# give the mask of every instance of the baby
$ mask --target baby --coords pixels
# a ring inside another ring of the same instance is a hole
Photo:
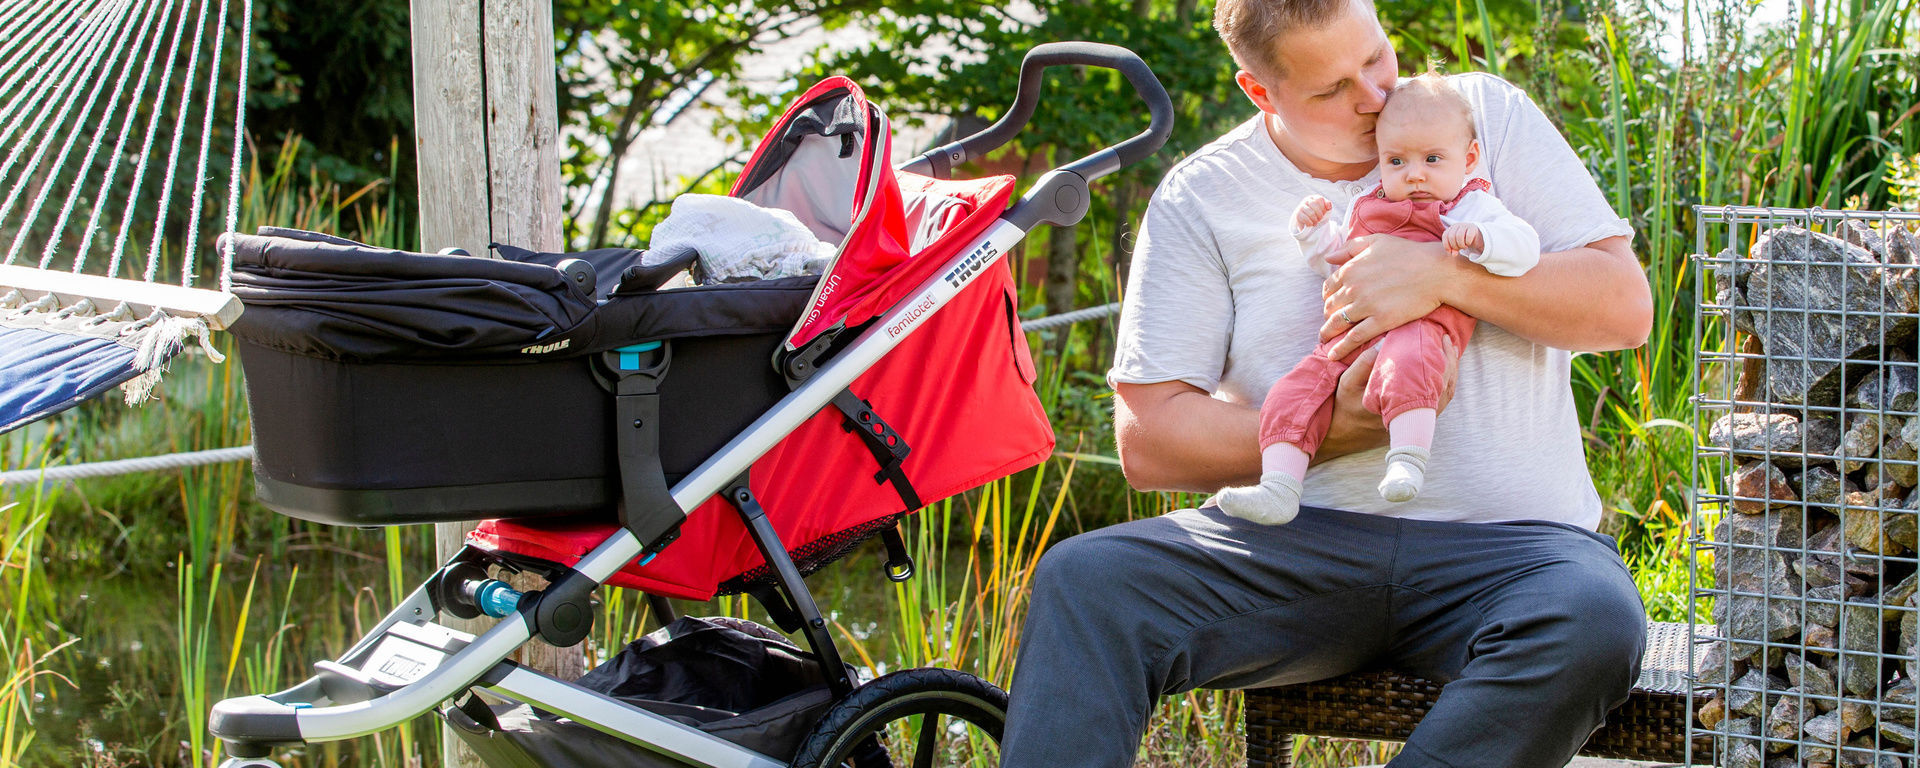
[[[1327,258],[1343,251],[1347,239],[1383,233],[1419,242],[1442,242],[1450,254],[1462,255],[1497,275],[1518,277],[1539,261],[1538,234],[1493,197],[1486,180],[1467,176],[1477,168],[1481,154],[1468,101],[1441,77],[1431,73],[1404,82],[1391,92],[1375,124],[1381,185],[1353,202],[1336,228],[1332,203],[1317,195],[1304,199],[1294,213],[1292,229],[1311,265],[1323,275],[1330,274]],[[1449,339],[1455,360],[1471,338],[1476,320],[1451,307],[1442,306],[1425,317],[1392,330],[1368,345],[1380,349],[1366,388],[1363,406],[1380,414],[1389,431],[1387,470],[1378,490],[1387,501],[1405,502],[1421,491],[1449,359],[1442,342]],[[1271,388],[1261,412],[1262,477],[1258,486],[1222,489],[1216,501],[1225,513],[1263,524],[1283,524],[1298,514],[1303,475],[1332,422],[1332,397],[1340,376],[1363,349],[1339,361],[1326,354],[1344,334],[1320,345]],[[1364,318],[1347,317],[1344,309],[1337,316],[1351,325]]]

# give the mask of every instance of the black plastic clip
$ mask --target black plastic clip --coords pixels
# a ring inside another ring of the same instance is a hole
[[[832,402],[846,417],[843,428],[860,436],[880,467],[874,476],[875,483],[891,483],[907,506],[907,510],[918,509],[924,505],[902,468],[904,460],[911,452],[910,446],[890,425],[873,410],[870,403],[858,397],[850,390],[843,390],[833,398]]]

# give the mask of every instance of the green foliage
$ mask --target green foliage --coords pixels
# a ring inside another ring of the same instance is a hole
[[[404,0],[263,0],[255,5],[255,42],[248,119],[251,132],[272,146],[294,135],[305,135],[311,147],[310,161],[325,180],[355,188],[385,177],[398,184],[411,208],[413,168],[411,142],[395,141],[412,135],[411,50],[408,5]],[[393,167],[405,170],[397,179],[389,175]]]

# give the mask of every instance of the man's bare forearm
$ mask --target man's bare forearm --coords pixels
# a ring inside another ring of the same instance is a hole
[[[1224,487],[1257,484],[1261,471],[1259,443],[1259,409],[1221,400],[1191,385],[1176,381],[1151,384],[1122,384],[1115,387],[1116,434],[1123,470],[1130,484],[1137,489],[1212,493]],[[1360,395],[1350,391],[1335,400],[1335,414],[1330,430],[1313,459],[1314,463],[1384,445],[1387,434],[1378,416],[1358,407]],[[1343,376],[1342,390],[1365,386],[1365,369],[1356,364],[1360,374],[1351,380]]]
[[[1614,237],[1568,251],[1543,254],[1538,265],[1521,277],[1499,277],[1463,259],[1456,259],[1453,278],[1446,282],[1442,302],[1535,343],[1575,351],[1605,351],[1635,348],[1645,343],[1652,323],[1651,297],[1645,275],[1624,237]]]
[[[1213,398],[1203,391],[1180,382],[1145,385],[1121,385],[1115,390],[1116,438],[1124,472],[1131,486],[1143,490],[1213,492],[1225,486],[1256,484],[1260,473],[1258,409]]]

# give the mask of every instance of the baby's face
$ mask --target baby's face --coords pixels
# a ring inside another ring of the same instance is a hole
[[[1478,159],[1478,147],[1467,124],[1457,114],[1447,110],[1425,109],[1412,105],[1402,109],[1392,109],[1391,101],[1389,110],[1381,114],[1376,130],[1383,191],[1389,200],[1447,201],[1458,195]]]

